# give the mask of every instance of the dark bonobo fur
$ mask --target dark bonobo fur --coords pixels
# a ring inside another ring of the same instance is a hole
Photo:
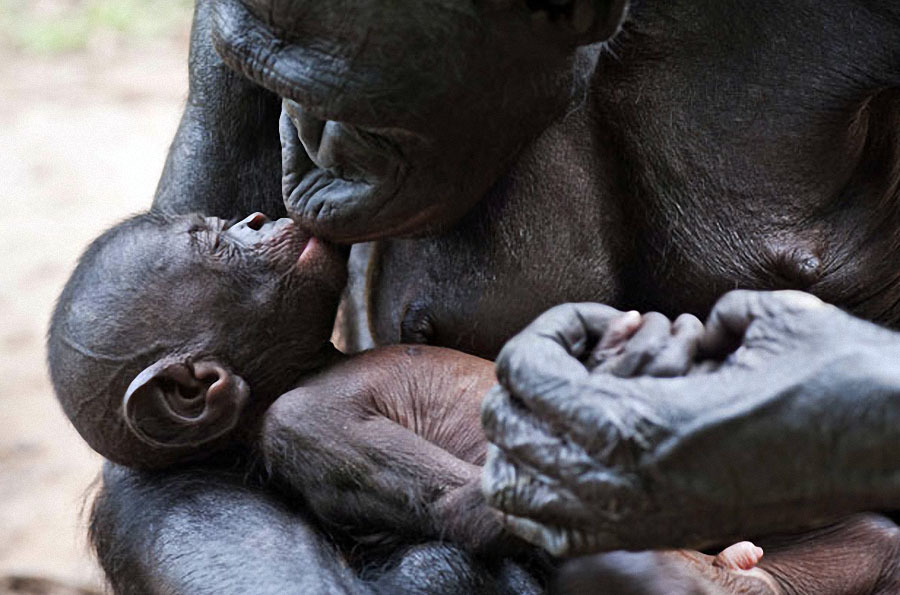
[[[900,208],[900,7],[892,0],[762,0],[644,0],[633,2],[623,31],[604,52],[597,43],[615,20],[618,3],[595,1],[298,2],[199,0],[192,43],[190,100],[155,202],[159,209],[233,216],[259,209],[273,216],[284,212],[274,181],[286,156],[283,183],[288,213],[327,239],[350,241],[403,233],[432,236],[378,242],[370,272],[371,321],[379,343],[428,342],[494,358],[504,343],[546,309],[567,301],[599,301],[621,307],[704,315],[729,288],[804,289],[871,321],[898,328]],[[245,584],[272,586],[273,592],[305,592],[303,579],[335,592],[369,589],[351,581],[303,516],[275,505],[277,495],[207,471],[149,476],[111,469],[94,515],[98,547],[113,581],[122,590],[140,577],[141,590],[236,592]],[[792,354],[778,365],[779,386],[803,386],[814,361],[821,385],[841,386],[849,397],[874,398],[879,410],[856,409],[848,453],[891,441],[896,405],[890,399],[895,349],[871,350],[873,327],[847,322],[833,311],[814,323],[842,330],[829,338],[803,332],[804,316],[785,325],[782,298],[762,297],[762,309],[774,313],[773,323],[760,327]],[[747,478],[717,503],[739,497],[770,506],[759,527],[739,509],[733,520],[745,531],[769,530],[774,517],[789,509],[791,525],[820,521],[822,508],[783,508],[789,491],[805,487],[766,483],[755,458],[787,465],[794,445],[806,443],[809,418],[799,414],[789,409],[764,409],[776,422],[770,443],[760,444],[746,434],[769,418],[711,406],[716,415],[733,412],[732,427],[704,424],[718,440],[691,464],[690,444],[673,443],[667,485],[710,486],[707,477],[733,468],[730,478]],[[845,510],[897,507],[890,490],[869,492],[891,461],[822,458],[844,434],[827,433],[818,454],[804,450],[810,473],[841,479],[804,495]],[[842,535],[851,547],[822,548],[838,566],[876,576],[869,590],[890,591],[896,563],[892,525],[861,522]],[[395,562],[406,574],[394,591],[421,591],[432,577],[465,577],[442,592],[458,592],[502,575],[439,545],[426,545]],[[699,375],[653,383],[663,394],[687,402],[699,395],[751,397],[770,371],[750,365],[721,383]],[[687,533],[681,524],[655,526],[657,542],[693,545],[725,538],[696,502],[680,493],[659,505],[705,533]],[[560,531],[542,521],[526,493],[495,503],[537,515],[529,538],[548,544]],[[575,519],[592,492],[576,478],[560,487],[588,497],[567,499],[552,521]],[[844,427],[830,416],[833,393],[816,409],[817,392],[773,390],[768,396],[801,395],[834,431]],[[620,385],[626,413],[652,398],[639,378]],[[645,556],[630,582],[654,593],[653,573],[668,570]],[[262,528],[276,555],[269,564],[239,537]],[[828,588],[795,577],[775,569],[772,574],[798,592],[825,593]],[[277,146],[279,99],[256,83],[298,102],[286,107],[284,153]],[[839,342],[851,348],[844,365],[830,366],[816,355]],[[586,571],[632,572],[639,566],[609,558]],[[732,319],[760,318],[750,304],[731,301]],[[728,461],[748,438],[757,450],[744,451],[740,470]],[[499,488],[516,461],[486,474]],[[190,481],[194,492],[169,491],[170,482]],[[253,511],[223,518],[219,504]],[[878,562],[874,569],[859,563],[858,548]],[[118,516],[122,510],[140,511],[140,524]],[[210,560],[229,565],[227,573],[209,573]],[[691,420],[675,416],[674,427],[687,434]],[[875,530],[872,540],[852,538],[861,527]],[[292,548],[306,547],[310,556],[283,557]],[[793,478],[793,470],[775,465],[773,474]],[[510,454],[498,428],[497,453]],[[510,414],[529,420],[536,412],[527,408]],[[589,424],[597,424],[599,412],[586,408]],[[229,70],[213,51],[213,43],[235,70]],[[570,420],[575,435],[591,431]],[[177,530],[200,524],[204,533]]]

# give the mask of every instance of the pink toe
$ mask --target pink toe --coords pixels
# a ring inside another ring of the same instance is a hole
[[[747,540],[733,545],[727,548],[716,556],[714,563],[718,567],[735,570],[751,570],[757,565],[764,555],[762,548],[756,546]]]

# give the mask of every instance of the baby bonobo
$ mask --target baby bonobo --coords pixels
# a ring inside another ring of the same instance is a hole
[[[149,213],[136,216],[106,232],[88,248],[61,296],[52,322],[48,355],[54,387],[65,412],[90,446],[114,462],[138,468],[163,468],[218,455],[233,447],[257,450],[279,488],[302,499],[316,518],[368,544],[442,537],[473,550],[501,554],[525,547],[503,531],[501,517],[485,505],[479,485],[486,444],[479,420],[482,397],[496,382],[492,362],[451,350],[424,346],[383,347],[351,357],[339,353],[329,341],[340,296],[346,280],[346,252],[305,234],[288,219],[273,221],[258,213],[236,223],[201,216]],[[693,316],[680,317],[674,324],[662,315],[623,313],[610,308],[608,327],[586,364],[596,372],[624,376],[685,374],[692,366],[702,326]],[[721,554],[718,563],[743,568],[754,566],[761,552],[744,543]]]
[[[273,221],[258,213],[234,224],[216,218],[145,213],[121,223],[98,238],[87,250],[60,297],[53,319],[48,348],[52,380],[63,409],[86,441],[109,460],[132,467],[154,469],[210,457],[236,446],[257,448],[273,477],[286,490],[308,499],[312,512],[332,524],[377,534],[442,536],[476,549],[503,539],[499,516],[487,509],[480,492],[480,468],[486,448],[480,424],[480,400],[495,381],[492,362],[434,347],[387,347],[352,357],[343,356],[329,341],[346,276],[346,251],[309,237],[288,219]],[[366,500],[367,491],[397,492],[396,506],[380,507]],[[347,420],[349,414],[369,423],[345,429],[331,419]],[[369,456],[373,468],[357,463]],[[370,453],[388,453],[377,460]]]

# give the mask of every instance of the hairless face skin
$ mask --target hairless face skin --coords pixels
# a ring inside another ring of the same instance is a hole
[[[601,302],[615,307],[705,316],[730,288],[805,290],[878,324],[900,327],[898,188],[900,184],[900,9],[894,0],[666,0],[635,0],[607,52],[602,45],[621,21],[623,4],[601,0],[480,0],[317,2],[310,0],[198,0],[192,43],[191,95],[154,203],[161,210],[231,217],[255,210],[290,217],[331,241],[426,235],[377,242],[368,277],[368,317],[378,343],[417,342],[452,347],[489,359],[542,312],[564,302]],[[621,414],[651,433],[611,449],[656,493],[635,498],[654,507],[631,536],[641,544],[692,546],[829,521],[841,513],[896,508],[890,463],[877,448],[894,440],[893,336],[833,309],[798,318],[779,295],[757,294],[758,301],[729,299],[719,311],[740,330],[742,321],[762,319],[746,337],[736,331],[726,352],[747,342],[715,370],[676,378],[628,378],[587,384],[623,407]],[[442,545],[426,544],[397,556],[390,573],[363,583],[349,574],[311,521],[238,473],[200,469],[152,477],[111,468],[94,517],[96,542],[115,585],[137,579],[158,589],[225,591],[264,584],[274,592],[340,590],[527,592],[517,573]],[[622,531],[595,531],[607,518],[579,514],[597,504],[590,476],[546,464],[566,455],[548,426],[563,426],[585,469],[602,469],[605,459],[583,440],[609,420],[594,391],[546,402],[530,388],[545,380],[540,363],[526,358],[518,384],[507,383],[488,400],[487,430],[494,445],[486,476],[488,493],[520,535],[558,551],[585,551],[569,534],[573,524],[613,548],[624,544]],[[779,542],[763,559],[787,592],[893,592],[896,526],[867,516]],[[672,593],[661,580],[695,568],[696,556],[616,555],[562,570],[565,576],[625,577],[648,592]],[[777,565],[778,554],[811,544],[822,563],[805,575],[830,584],[797,583]],[[581,386],[584,353],[573,351],[554,372],[553,386]],[[514,450],[518,422],[534,425],[528,440],[550,440],[543,457]],[[548,517],[540,493],[523,489],[548,483],[574,495]],[[561,328],[514,342],[502,367],[547,343]],[[245,534],[277,546],[265,556],[243,545]],[[229,576],[209,572],[231,560]],[[297,577],[297,558],[300,550],[307,572]],[[863,581],[842,589],[840,578]]]
[[[598,48],[577,49],[612,37],[623,17],[626,0],[581,0],[565,3],[550,2],[544,11],[507,0],[414,2],[301,1],[292,2],[217,0],[212,11],[214,45],[225,62],[288,100],[287,113],[299,132],[303,149],[285,151],[284,192],[289,213],[306,227],[333,240],[346,242],[426,231],[455,221],[479,200],[523,146],[582,94],[585,75],[596,59]]]

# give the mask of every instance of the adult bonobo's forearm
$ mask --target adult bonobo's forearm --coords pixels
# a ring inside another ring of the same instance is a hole
[[[197,469],[151,474],[106,464],[102,491],[95,502],[91,517],[91,537],[113,591],[119,595],[143,595],[159,593],[235,595],[242,594],[386,594],[470,593],[474,595],[503,594],[535,594],[543,591],[531,575],[515,563],[502,561],[483,562],[454,546],[437,542],[425,543],[398,553],[382,566],[370,568],[360,577],[347,563],[341,553],[295,507],[289,508],[269,492],[247,486],[241,473]]]
[[[107,464],[104,472],[103,489],[92,510],[91,535],[101,563],[115,592],[120,594],[177,593],[217,594],[260,593],[366,593],[371,592],[342,561],[340,554],[299,515],[267,493],[246,487],[240,475],[196,469],[160,474],[142,473]]]
[[[228,218],[261,211],[271,216],[279,216],[285,213],[281,193],[281,150],[278,129],[282,103],[277,96],[253,83],[224,64],[214,49],[211,33],[211,0],[197,0],[191,39],[189,96],[179,128],[171,148],[157,191],[153,207],[178,212],[198,212]]]
[[[719,365],[679,378],[621,378],[590,372],[580,361],[603,331],[595,304],[568,305],[549,312],[506,346],[498,361],[499,385],[485,402],[484,423],[491,443],[484,481],[492,503],[506,513],[511,530],[559,555],[625,548],[696,547],[813,525],[849,512],[898,507],[900,499],[900,359],[900,335],[852,317],[805,294],[735,292],[720,300],[709,320],[704,339],[707,352],[733,352]]]

